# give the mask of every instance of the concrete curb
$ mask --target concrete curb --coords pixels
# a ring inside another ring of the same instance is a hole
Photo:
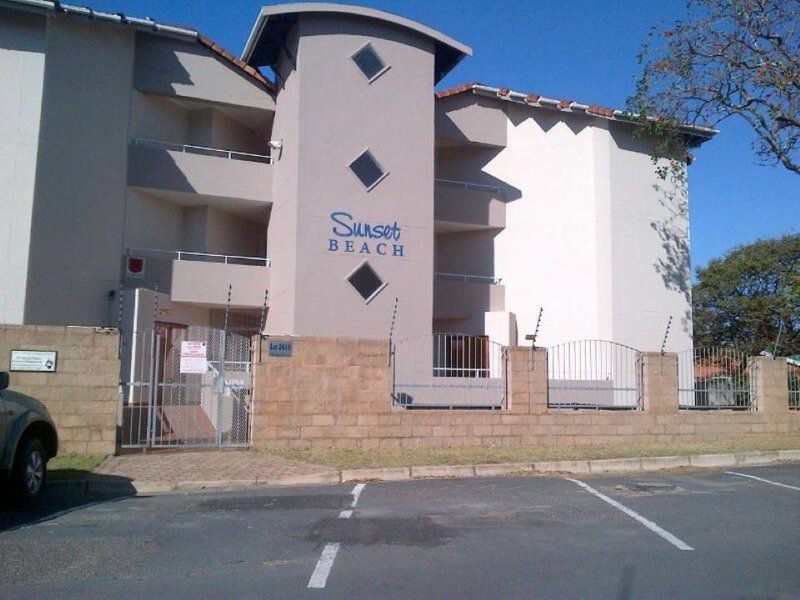
[[[50,481],[48,485],[83,487],[84,493],[99,493],[123,495],[164,493],[205,490],[226,490],[281,486],[326,485],[363,481],[400,481],[416,479],[488,477],[509,475],[519,473],[552,474],[575,474],[647,472],[689,467],[702,468],[722,468],[768,464],[779,462],[800,461],[800,449],[792,450],[741,452],[735,453],[584,460],[541,461],[537,462],[460,465],[438,465],[382,468],[333,470],[329,472],[276,478],[235,480],[154,481],[140,480],[115,481],[111,482],[92,478]]]

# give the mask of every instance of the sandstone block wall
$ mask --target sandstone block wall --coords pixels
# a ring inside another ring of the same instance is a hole
[[[473,445],[543,445],[556,446],[637,444],[642,443],[711,441],[751,435],[800,433],[800,411],[789,411],[787,385],[780,386],[780,361],[766,359],[754,371],[757,411],[678,411],[677,357],[673,354],[647,353],[643,355],[643,411],[556,410],[547,408],[547,374],[545,349],[509,348],[507,409],[495,411],[467,410],[412,410],[390,406],[391,378],[388,342],[345,339],[294,338],[292,357],[269,357],[266,340],[258,341],[254,365],[254,445],[291,447],[299,449],[341,447],[376,448],[455,447]]]
[[[114,454],[116,447],[116,429],[120,365],[118,354],[119,335],[117,330],[98,329],[87,327],[72,327],[0,325],[0,371],[8,371],[12,349],[27,350],[54,350],[58,352],[57,373],[10,373],[11,381],[10,389],[32,396],[44,403],[54,419],[59,435],[60,452]]]

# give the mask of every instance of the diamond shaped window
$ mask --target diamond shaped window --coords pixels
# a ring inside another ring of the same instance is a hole
[[[368,191],[383,179],[387,174],[371,153],[368,150],[363,153],[350,164],[350,168]]]
[[[347,280],[367,304],[387,285],[367,262],[365,262],[348,276]]]
[[[388,69],[388,68],[381,58],[373,48],[371,44],[367,44],[351,56],[352,59],[369,82],[373,81],[380,75]]]

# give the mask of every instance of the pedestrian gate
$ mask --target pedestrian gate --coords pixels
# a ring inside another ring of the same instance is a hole
[[[132,448],[193,447],[224,447],[247,446],[250,442],[252,395],[252,332],[220,329],[202,326],[157,324],[156,329],[135,333],[131,347],[130,379],[123,385],[122,428],[122,447]]]
[[[573,409],[634,410],[642,408],[642,371],[641,354],[637,349],[614,342],[602,340],[582,340],[568,342],[549,347],[547,351],[548,371],[548,406],[552,408]]]
[[[506,405],[507,387],[507,351],[501,344],[490,341],[488,337],[453,333],[437,333],[416,338],[399,340],[393,344],[391,351],[392,371],[392,403],[409,409],[431,408],[499,409]]]

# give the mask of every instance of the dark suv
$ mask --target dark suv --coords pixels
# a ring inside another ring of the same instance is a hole
[[[0,480],[9,484],[13,499],[24,503],[33,502],[39,498],[46,478],[47,462],[57,454],[58,440],[55,426],[49,412],[42,403],[28,396],[8,390],[10,378],[8,372],[0,372]]]

